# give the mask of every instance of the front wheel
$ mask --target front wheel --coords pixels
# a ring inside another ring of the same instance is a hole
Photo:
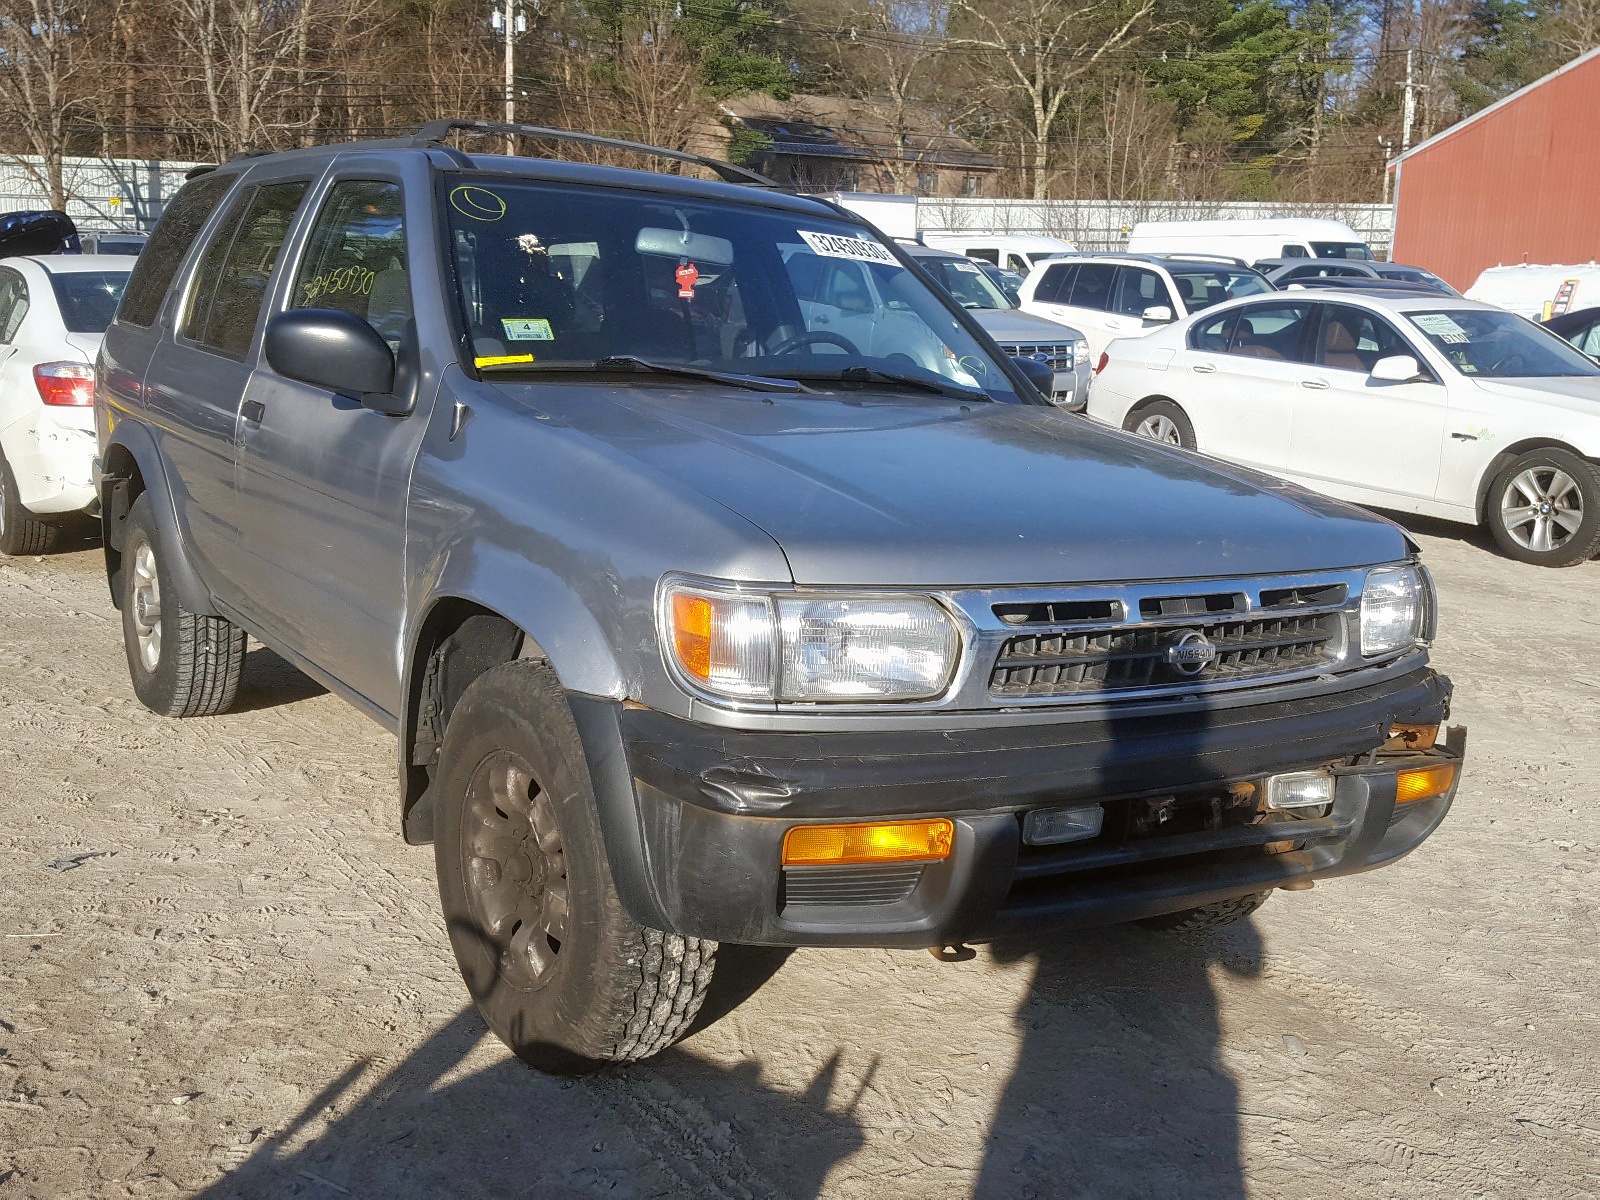
[[[1141,406],[1129,414],[1123,425],[1124,430],[1163,444],[1188,450],[1195,450],[1196,442],[1193,427],[1186,413],[1176,404],[1165,400],[1157,400]]]
[[[717,944],[639,926],[625,913],[609,870],[584,753],[561,685],[547,665],[518,661],[492,669],[470,684],[448,722],[436,781],[435,855],[441,901],[454,953],[470,994],[489,1027],[523,1060],[542,1070],[570,1075],[652,1056],[683,1037],[705,998]]]
[[[1592,558],[1600,549],[1600,471],[1591,463],[1567,451],[1551,448],[1527,452],[1510,463],[1493,481],[1486,503],[1486,521],[1496,542],[1509,557],[1532,564],[1551,567],[1572,566]]]

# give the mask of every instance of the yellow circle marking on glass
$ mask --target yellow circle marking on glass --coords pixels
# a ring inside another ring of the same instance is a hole
[[[466,217],[482,221],[497,221],[505,216],[507,209],[505,200],[495,193],[484,188],[463,184],[453,189],[449,195],[451,206]]]

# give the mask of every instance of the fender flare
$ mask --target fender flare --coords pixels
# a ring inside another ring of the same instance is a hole
[[[117,601],[115,578],[120,564],[120,549],[125,539],[120,527],[137,495],[147,495],[163,548],[169,551],[163,564],[163,585],[173,590],[186,610],[205,616],[219,616],[210,592],[192,566],[179,525],[171,485],[155,435],[142,423],[125,419],[119,422],[100,454],[98,486],[102,512],[102,531],[107,564],[107,579],[114,605]],[[126,496],[126,503],[116,503],[117,484],[130,476],[114,469],[119,448],[134,461],[142,489]]]

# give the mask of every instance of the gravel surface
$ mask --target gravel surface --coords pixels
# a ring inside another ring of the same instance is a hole
[[[652,1064],[573,1083],[537,1076],[508,1056],[467,1006],[438,917],[429,851],[406,848],[392,827],[393,752],[389,736],[259,647],[250,651],[239,712],[209,720],[162,721],[134,702],[95,549],[0,564],[0,767],[6,814],[0,849],[0,1198],[93,1196],[982,1197],[1574,1197],[1600,1195],[1600,1086],[1594,777],[1600,763],[1600,564],[1558,573],[1517,565],[1439,525],[1422,536],[1444,598],[1438,665],[1458,683],[1456,718],[1471,727],[1467,778],[1449,821],[1415,856],[1382,871],[1278,896],[1245,926],[1197,940],[1121,929],[1064,938],[1046,950],[1004,944],[952,965],[916,951],[730,952],[702,1030]]]

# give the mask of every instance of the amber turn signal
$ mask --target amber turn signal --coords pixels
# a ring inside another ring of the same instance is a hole
[[[1434,798],[1447,792],[1455,781],[1458,768],[1456,762],[1425,766],[1400,771],[1397,778],[1396,804],[1401,804]]]
[[[671,598],[675,647],[679,660],[690,674],[702,681],[709,679],[711,671],[712,631],[712,603],[707,599],[698,595],[678,593]]]
[[[945,818],[912,821],[853,824],[795,826],[786,833],[783,845],[783,866],[807,866],[941,860],[950,856],[953,839],[953,823]]]

